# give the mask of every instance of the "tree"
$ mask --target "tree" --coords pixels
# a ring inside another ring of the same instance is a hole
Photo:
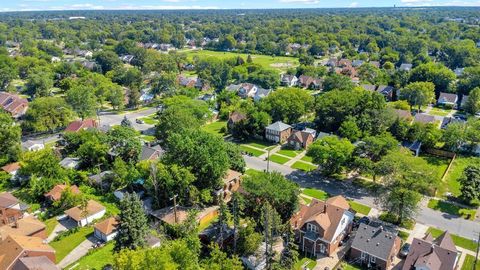
[[[361,130],[358,127],[356,123],[354,118],[348,118],[347,120],[342,123],[339,129],[339,134],[343,137],[347,138],[348,139],[352,142],[354,142],[360,138],[362,134]]]
[[[432,102],[434,98],[435,92],[435,85],[430,82],[414,82],[409,84],[400,91],[400,98],[408,101],[412,110],[413,106],[418,106],[418,109],[420,112],[421,106],[425,106]]]
[[[460,179],[460,183],[461,185],[460,189],[462,197],[467,203],[472,203],[476,200],[480,200],[480,167],[477,163],[477,165],[470,165],[464,170],[463,175]]]
[[[0,165],[2,166],[9,162],[17,161],[21,152],[20,141],[21,143],[21,129],[19,125],[15,125],[13,120],[11,116],[4,112],[0,111]]]
[[[226,151],[228,155],[230,163],[230,168],[233,170],[243,173],[245,172],[246,163],[242,155],[242,151],[238,145],[230,142],[226,142],[225,144],[226,148]]]
[[[222,252],[218,246],[219,245],[214,245],[210,247],[211,251],[210,252],[210,257],[203,262],[202,265],[205,269],[220,270],[227,269],[236,270],[240,270],[244,269],[244,268],[241,262],[238,258],[238,257],[229,258],[226,253]]]
[[[365,156],[372,160],[373,162],[377,162],[381,160],[383,156],[387,155],[391,151],[398,147],[398,142],[390,133],[386,132],[376,136],[370,136],[363,138],[362,142],[357,146],[355,152],[360,156]]]
[[[110,103],[111,104],[113,109],[118,111],[119,110],[123,109],[124,105],[124,100],[125,100],[124,96],[124,92],[122,88],[121,87],[117,85],[117,86],[110,89],[110,91],[109,95],[107,99]]]
[[[256,84],[264,88],[269,89],[276,89],[280,84],[280,77],[279,73],[275,70],[271,69],[260,69],[250,74],[249,75],[248,80],[252,83]]]
[[[128,127],[119,126],[115,127],[107,133],[108,141],[113,152],[125,161],[125,162],[133,164],[137,162],[140,156],[142,147],[141,141],[138,138],[135,129]]]
[[[108,72],[117,68],[122,65],[122,61],[121,61],[116,53],[112,51],[103,51],[99,52],[93,57],[98,65],[101,67],[101,70],[104,74]]]
[[[459,67],[466,67],[473,66],[478,62],[479,58],[479,54],[478,50],[474,41],[467,39],[461,40],[453,40],[449,42],[444,44],[441,49],[440,59],[446,63],[446,65],[452,69]]]
[[[95,115],[97,106],[95,95],[92,88],[85,86],[81,85],[77,85],[69,89],[66,93],[66,101],[81,118],[84,119]]]
[[[26,131],[37,132],[52,132],[60,128],[67,126],[71,121],[75,119],[75,114],[69,105],[65,101],[64,99],[57,97],[47,97],[43,98],[38,98],[29,104],[29,108],[24,116],[25,120],[22,124],[22,129]]]
[[[144,212],[143,205],[139,197],[135,194],[127,193],[120,202],[119,207],[120,211],[119,218],[119,223],[117,229],[118,233],[115,239],[115,250],[128,249],[135,249],[142,248],[146,243],[146,237],[148,233],[148,220]]]
[[[442,139],[445,143],[445,148],[451,151],[456,152],[458,153],[461,149],[461,148],[466,142],[466,135],[465,130],[466,132],[467,125],[463,123],[450,123],[446,128],[443,134]]]
[[[325,80],[323,84],[323,91],[340,90],[351,90],[355,87],[354,86],[350,78],[349,77],[337,74],[331,74],[325,78]]]
[[[298,122],[301,117],[312,110],[313,106],[313,97],[307,92],[305,90],[289,88],[290,89],[281,89],[274,92],[262,100],[262,104],[260,106],[263,110],[269,113],[273,121],[282,121],[288,123],[293,123]]]
[[[460,94],[469,95],[470,91],[478,87],[480,87],[480,67],[478,66],[473,66],[471,67],[467,67],[465,68],[463,73],[459,78],[459,79],[457,83],[457,88]]]
[[[449,90],[451,84],[456,78],[455,73],[451,70],[440,63],[432,63],[422,64],[416,67],[412,70],[410,78],[410,82],[432,82],[435,86],[435,90],[437,97],[440,92],[445,92]]]
[[[14,64],[14,61],[9,57],[5,55],[0,55],[0,89],[5,89],[16,76],[16,72]]]
[[[72,190],[71,186],[68,186],[62,191],[60,199],[54,202],[53,205],[57,210],[65,210],[76,206],[79,205],[82,200],[82,195],[80,194],[75,194]]]
[[[468,96],[468,98],[464,106],[465,111],[471,114],[476,114],[480,112],[480,87],[477,87],[473,89]],[[462,98],[466,98],[465,94]]]
[[[309,148],[307,152],[308,156],[312,156],[314,164],[319,164],[323,172],[327,175],[332,175],[341,172],[344,167],[351,159],[354,147],[347,139],[341,139],[335,136],[328,136],[314,142]]]
[[[217,58],[210,57],[208,58],[203,58],[196,63],[195,67],[199,78],[208,82],[214,87],[218,90],[222,90],[226,87],[228,82],[231,78],[232,68],[224,61]]]
[[[30,74],[27,79],[26,88],[26,93],[31,96],[34,97],[45,97],[50,95],[50,91],[53,86],[53,81],[52,76],[53,75],[48,72],[44,71],[37,71],[37,72]]]
[[[176,74],[172,72],[161,72],[158,76],[153,79],[152,88],[152,94],[157,95],[164,94],[168,96],[168,95],[172,96],[175,92],[176,87],[177,83],[177,74]]]

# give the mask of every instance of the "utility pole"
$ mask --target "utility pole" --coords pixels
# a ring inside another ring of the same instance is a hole
[[[267,158],[267,172],[269,172],[270,157],[270,149],[268,149]]]
[[[173,200],[174,204],[173,208],[174,210],[174,216],[175,224],[177,224],[178,223],[177,218],[177,206],[176,199],[178,196],[178,194],[176,194],[171,198],[169,199],[172,200]]]
[[[477,242],[477,246],[475,260],[473,267],[473,270],[477,269],[476,268],[477,262],[478,264],[478,259],[480,247],[480,231],[478,234],[478,238],[476,242]]]

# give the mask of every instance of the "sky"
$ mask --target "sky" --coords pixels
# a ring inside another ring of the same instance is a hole
[[[380,0],[382,1],[374,0],[14,0],[0,0],[0,11],[16,11],[39,10],[100,10],[104,9],[129,10],[142,9],[146,10],[151,9],[165,10],[170,9],[253,9],[276,8],[307,8],[360,7],[391,7],[395,5],[398,7],[403,6],[480,6],[480,0]]]

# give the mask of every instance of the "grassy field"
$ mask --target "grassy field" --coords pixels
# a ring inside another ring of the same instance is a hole
[[[226,126],[227,122],[225,121],[217,121],[203,126],[202,129],[203,130],[207,132],[216,135],[223,136],[227,135],[221,130],[226,130]]]
[[[462,264],[461,270],[470,270],[474,269],[475,257],[471,255],[467,254],[464,261],[463,266]],[[475,270],[480,270],[480,262],[477,262],[477,265],[475,266]]]
[[[51,242],[50,246],[56,250],[56,257],[57,263],[59,262],[67,255],[76,247],[85,240],[86,240],[87,236],[93,233],[93,226],[85,227],[79,229],[79,231],[65,237],[57,241]]]
[[[274,68],[280,70],[285,70],[289,68],[299,66],[298,58],[261,55],[252,54],[251,56],[254,63],[266,68]],[[232,52],[221,52],[205,50],[189,50],[184,52],[189,60],[192,60],[196,56],[200,58],[211,57],[215,57],[221,59],[228,59],[235,58],[239,56],[243,58],[246,61],[248,57],[248,54],[244,54]]]
[[[46,232],[47,236],[51,234],[58,223],[56,217],[52,217],[52,218],[45,220],[44,223],[46,226]]]
[[[257,157],[265,153],[264,151],[260,150],[250,147],[247,145],[240,145],[240,149],[245,152]]]
[[[467,219],[474,220],[476,211],[475,209],[468,209],[462,208],[454,204],[443,201],[432,199],[428,202],[428,207],[435,210],[454,215],[463,217],[463,218]]]
[[[105,265],[113,263],[114,251],[113,253],[114,245],[114,241],[111,241],[104,246],[95,250],[93,250],[83,257],[77,262],[72,265],[67,267],[66,269],[79,270],[103,269]]]
[[[467,238],[462,237],[452,234],[451,235],[452,239],[455,244],[455,245],[475,252],[477,246],[476,242]],[[444,231],[431,227],[427,231],[433,234],[431,235],[435,238],[441,235]]]
[[[296,169],[297,169],[308,172],[308,171],[312,171],[316,169],[317,167],[313,165],[299,161],[298,161],[293,164],[292,164],[291,168]]]
[[[274,154],[269,157],[270,162],[271,161],[279,164],[284,164],[290,160],[290,159],[285,157]]]
[[[450,159],[431,155],[420,155],[419,157],[427,162],[429,167],[431,171],[435,173],[434,176],[438,182],[439,184],[440,182],[442,177],[447,168],[450,161]]]
[[[445,180],[446,184],[439,188],[439,195],[443,195],[447,192],[451,192],[453,196],[460,196],[460,187],[459,180],[462,176],[463,172],[468,165],[480,164],[480,157],[473,157],[457,156],[453,162],[452,166],[449,171]]]
[[[317,189],[315,189],[307,188],[303,190],[302,193],[308,196],[315,198],[319,200],[325,200],[330,196],[325,191]]]
[[[275,153],[279,153],[278,154],[290,157],[292,157],[292,158],[297,156],[297,155],[302,152],[301,151],[297,151],[289,149],[282,149]]]
[[[368,215],[371,209],[372,208],[368,206],[360,203],[358,203],[354,201],[349,201],[350,207],[355,211],[358,213],[365,215]]]
[[[295,263],[294,269],[299,270],[303,270],[302,266],[306,264],[306,267],[310,268],[308,269],[313,269],[316,265],[316,261],[313,260],[309,258],[305,257],[300,259],[299,259],[296,264]]]

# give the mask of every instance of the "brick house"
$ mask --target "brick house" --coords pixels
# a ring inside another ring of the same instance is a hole
[[[229,116],[229,118],[227,122],[227,128],[230,130],[238,123],[242,121],[247,119],[247,118],[246,114],[237,111],[233,111]]]
[[[0,92],[0,106],[6,111],[14,118],[17,118],[23,116],[26,112],[28,108],[28,102],[25,98],[21,98],[17,95],[6,92]]]
[[[60,200],[62,194],[67,188],[71,188],[70,189],[73,194],[79,194],[81,193],[79,189],[76,185],[69,186],[64,184],[57,184],[59,185],[55,185],[48,193],[44,194],[45,198],[50,201],[52,202]]]
[[[292,132],[292,128],[291,126],[280,121],[278,121],[266,127],[265,134],[266,139],[273,142],[278,143],[284,143],[290,136]]]
[[[4,225],[0,227],[0,240],[4,240],[10,235],[30,236],[45,239],[47,238],[46,227],[44,223],[32,216],[27,216],[20,219],[13,223]]]
[[[65,130],[65,132],[79,132],[79,131],[88,129],[92,128],[96,128],[98,127],[98,123],[93,119],[87,119],[83,120],[80,120],[74,121],[69,124]]]
[[[399,251],[401,244],[401,240],[397,235],[397,234],[386,230],[381,226],[372,226],[365,224],[360,224],[351,246],[350,259],[357,263],[371,268],[383,270],[390,269],[394,258]]]
[[[315,199],[308,205],[301,205],[300,210],[291,218],[290,222],[295,232],[295,240],[298,244],[300,249],[304,252],[314,256],[321,255],[331,256],[336,250],[346,235],[351,231],[354,214],[350,209],[349,204],[345,198],[341,196],[336,196],[324,201],[320,201]]]
[[[0,225],[12,224],[19,219],[23,218],[23,213],[29,208],[22,203],[14,196],[11,193],[5,192],[0,194]]]
[[[55,250],[47,244],[46,244],[42,238],[36,237],[23,236],[15,235],[10,235],[4,240],[0,243],[0,254],[3,254],[0,257],[0,269],[8,270],[17,269],[22,269],[17,267],[17,263],[23,258],[37,257],[44,256],[53,263],[56,261]]]
[[[226,174],[222,181],[223,186],[215,192],[216,198],[220,199],[220,198],[226,203],[230,201],[233,192],[237,191],[240,186],[241,179],[242,175],[242,173],[229,169]]]
[[[288,145],[297,150],[303,148],[303,149],[307,149],[310,144],[314,142],[314,138],[313,134],[305,131],[303,131],[295,130],[290,136],[287,141]]]

